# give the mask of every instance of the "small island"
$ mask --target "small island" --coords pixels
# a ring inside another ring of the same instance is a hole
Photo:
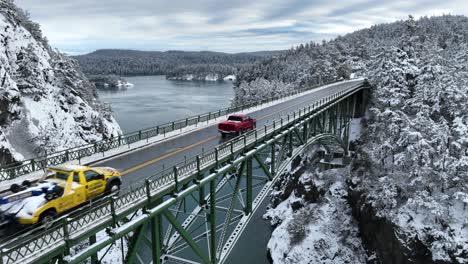
[[[113,75],[90,75],[92,76],[88,76],[89,81],[93,83],[97,87],[95,88],[106,90],[126,89],[135,86],[131,83],[130,83],[122,77],[121,76]]]

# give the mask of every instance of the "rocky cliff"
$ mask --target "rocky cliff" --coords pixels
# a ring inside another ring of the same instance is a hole
[[[46,38],[42,36],[39,25],[31,21],[26,13],[14,5],[11,0],[0,0],[0,163],[4,164],[56,150],[68,148],[118,135],[121,131],[119,126],[109,111],[103,108],[97,97],[96,88],[83,75],[75,61],[52,49],[48,44]]]

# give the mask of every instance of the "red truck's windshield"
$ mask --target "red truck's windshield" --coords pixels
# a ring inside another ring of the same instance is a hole
[[[231,121],[241,122],[243,121],[242,117],[235,116],[232,116],[228,117],[228,120]]]

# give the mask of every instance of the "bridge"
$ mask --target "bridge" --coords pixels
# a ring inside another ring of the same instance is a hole
[[[1,245],[0,264],[21,263],[98,263],[109,252],[119,251],[126,263],[224,263],[255,211],[267,196],[278,175],[286,171],[292,160],[316,143],[340,147],[347,156],[350,125],[350,119],[363,111],[367,85],[362,79],[328,85],[303,92],[287,100],[249,108],[250,115],[258,120],[256,130],[227,141],[222,141],[209,117],[204,125],[183,133],[183,128],[172,123],[170,130],[182,132],[158,141],[106,156],[102,150],[103,158],[93,161],[92,165],[109,166],[123,170],[123,188],[118,195],[105,198],[81,208],[70,214],[57,219],[50,228],[32,231],[8,240]],[[49,164],[77,159],[69,151],[41,160],[32,160],[3,169],[0,174],[7,181],[25,174],[33,174]],[[84,157],[100,154],[103,146],[95,144],[77,151],[79,162]],[[135,141],[151,138],[141,131],[134,136]],[[118,138],[112,141],[130,147],[129,139]],[[187,118],[185,127],[191,123]],[[241,109],[230,109],[233,113]],[[162,128],[157,127],[159,135]]]

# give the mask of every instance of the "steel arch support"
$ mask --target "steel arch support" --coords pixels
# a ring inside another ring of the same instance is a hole
[[[270,181],[273,179],[272,173],[270,171],[258,155],[259,154],[255,154],[254,157],[257,162],[261,168],[262,170],[267,176]]]
[[[137,228],[136,232],[133,235],[131,241],[130,239],[130,244],[128,249],[127,256],[125,260],[125,263],[135,263],[135,260],[137,255],[138,249],[140,246],[144,238],[145,232],[147,229],[147,224],[145,223]]]
[[[190,234],[186,231],[173,215],[168,210],[164,210],[163,214],[170,223],[179,233],[197,255],[201,258],[204,263],[208,264],[210,263],[210,259],[205,255],[201,249],[197,244],[192,238]]]

